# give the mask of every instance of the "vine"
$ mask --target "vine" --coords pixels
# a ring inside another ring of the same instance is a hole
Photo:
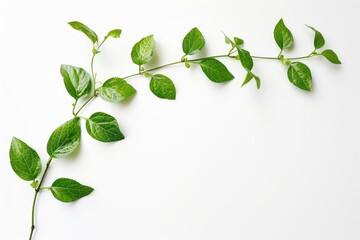
[[[45,190],[49,190],[57,200],[64,202],[72,202],[88,195],[93,191],[92,187],[83,185],[73,179],[65,178],[56,179],[50,187],[43,187],[43,183],[47,175],[50,166],[53,159],[64,158],[75,150],[79,146],[81,135],[81,128],[80,123],[81,119],[85,120],[87,133],[93,138],[102,142],[110,142],[119,141],[125,138],[120,130],[117,120],[107,113],[99,112],[92,114],[89,118],[79,115],[84,107],[88,105],[93,99],[99,97],[108,102],[120,102],[133,96],[137,91],[125,80],[130,78],[142,75],[150,79],[149,85],[151,92],[159,98],[172,100],[176,99],[176,88],[171,79],[164,75],[154,72],[163,68],[174,65],[183,64],[188,68],[198,64],[209,80],[216,83],[225,83],[235,78],[224,64],[217,59],[229,58],[240,62],[246,73],[242,86],[254,80],[259,90],[261,83],[260,78],[253,71],[253,59],[261,59],[278,61],[288,67],[287,74],[288,80],[297,87],[306,91],[311,91],[312,85],[312,77],[310,69],[303,63],[298,60],[320,56],[325,58],[334,64],[341,64],[335,52],[329,49],[319,52],[326,42],[323,35],[313,27],[307,26],[315,33],[314,42],[314,50],[304,56],[289,58],[285,57],[283,53],[292,47],[294,42],[292,34],[281,18],[274,28],[274,39],[280,50],[278,55],[274,57],[260,56],[252,56],[250,52],[243,48],[244,41],[238,37],[230,38],[224,34],[225,42],[231,46],[227,54],[211,56],[200,58],[191,58],[203,49],[205,45],[205,38],[197,27],[191,29],[184,38],[182,43],[183,55],[180,60],[149,69],[144,68],[153,58],[155,49],[155,43],[153,35],[148,36],[143,38],[133,46],[131,53],[131,59],[138,67],[138,72],[121,78],[115,77],[108,79],[100,87],[96,87],[97,80],[94,68],[94,62],[101,49],[102,45],[110,38],[119,38],[122,31],[118,29],[110,30],[100,43],[96,33],[85,25],[76,21],[68,23],[71,27],[84,33],[92,42],[92,57],[90,63],[90,74],[82,68],[68,65],[61,65],[60,70],[67,91],[74,99],[72,110],[73,117],[53,131],[47,143],[47,151],[49,158],[42,174],[42,165],[41,160],[37,152],[20,139],[13,137],[9,153],[11,166],[16,174],[23,180],[32,181],[30,185],[35,190],[31,212],[31,226],[29,240],[33,239],[35,228],[35,221],[36,205],[39,193]],[[86,99],[82,105],[78,105],[81,98]]]

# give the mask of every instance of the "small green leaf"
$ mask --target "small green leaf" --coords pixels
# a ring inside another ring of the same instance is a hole
[[[131,53],[131,57],[133,62],[138,65],[142,65],[147,63],[152,59],[154,55],[155,43],[153,36],[153,34],[142,39],[133,46]]]
[[[225,43],[228,44],[232,44],[232,42],[224,33],[225,37]]]
[[[176,96],[176,90],[175,86],[172,81],[168,77],[161,74],[157,74],[152,76],[151,80],[149,85],[151,90],[154,94],[155,95],[160,98],[165,99],[175,100]]]
[[[324,50],[321,54],[323,56],[332,63],[335,64],[341,64],[341,61],[339,60],[337,55],[333,50],[327,49],[328,50]]]
[[[205,45],[205,40],[202,34],[199,30],[198,28],[194,27],[185,37],[183,40],[182,45],[183,51],[185,54],[186,55],[193,55],[197,53],[202,50]]]
[[[15,137],[13,137],[9,153],[11,166],[15,173],[22,179],[28,181],[36,179],[40,173],[42,168],[41,161],[39,156],[36,151],[26,144],[26,143]]]
[[[126,99],[130,97],[136,93],[136,90],[129,84],[123,79],[115,77],[111,78],[106,81],[105,82],[99,90],[99,93],[100,97],[106,101],[111,102],[119,102]]]
[[[237,37],[234,37],[234,41],[236,45],[240,46],[243,45],[244,41],[244,40]]]
[[[324,46],[325,42],[325,40],[322,34],[314,28],[308,25],[305,25],[309,28],[312,29],[315,33],[314,41],[314,45],[315,49],[319,49]]]
[[[312,87],[312,77],[310,69],[304,64],[300,62],[294,62],[289,65],[289,66],[287,74],[288,76],[289,81],[299,88],[307,91],[311,91]]]
[[[109,31],[105,38],[111,37],[115,38],[119,38],[121,34],[122,30],[120,29],[115,29],[110,31]]]
[[[98,37],[96,33],[88,27],[82,23],[77,21],[72,21],[74,22],[69,22],[68,24],[75,29],[82,32],[94,43],[96,43],[98,41]]]
[[[67,65],[62,64],[60,69],[61,75],[62,75],[65,86],[68,92],[73,98],[78,99],[81,97],[84,97],[90,93],[91,89],[91,78],[90,74],[85,71],[84,69],[68,65]]]
[[[92,114],[90,118],[86,120],[86,129],[90,136],[99,141],[104,142],[112,142],[122,140],[124,139],[124,135],[120,131],[118,123],[116,119],[110,115],[102,112],[97,112],[93,114]]]
[[[225,43],[230,44],[233,46],[231,47],[235,47],[235,45],[236,45],[240,46],[244,44],[244,40],[240,38],[236,37],[234,37],[234,41],[233,41],[224,34],[225,36]]]
[[[219,83],[229,81],[233,79],[234,79],[234,77],[228,70],[225,65],[221,63],[221,62],[214,58],[205,58],[207,59],[203,59],[200,63],[202,70],[209,79],[214,82]]]
[[[93,47],[92,52],[94,55],[101,53],[100,52],[98,49],[94,48]]]
[[[253,66],[253,60],[250,54],[247,50],[243,49],[241,49],[237,44],[236,47],[238,51],[238,55],[241,63],[244,68],[248,71],[252,70]]]
[[[260,78],[256,75],[249,71],[246,76],[244,81],[241,86],[242,87],[248,83],[253,79],[255,79],[257,87],[257,89],[259,89],[261,85],[261,83]]]
[[[56,180],[55,180],[50,188],[51,191],[54,197],[58,200],[62,202],[73,202],[92,193],[94,189],[91,187],[83,185],[76,181],[71,179],[65,178],[60,178]]]
[[[79,146],[81,134],[80,122],[80,118],[76,117],[66,122],[54,130],[49,139],[47,145],[47,151],[50,156],[56,158],[64,157],[68,155],[72,152]]]
[[[256,75],[255,75],[252,73],[256,82],[257,88],[258,89],[260,89],[261,83],[260,78]]]
[[[248,72],[246,76],[244,81],[241,86],[242,87],[248,83],[253,79],[253,74],[252,76],[251,72]]]
[[[280,19],[276,26],[274,30],[274,38],[277,44],[281,50],[283,50],[292,47],[293,43],[293,36],[289,29],[285,26],[283,19]]]
[[[226,39],[232,44],[232,46],[236,47],[238,54],[235,58],[240,60],[241,63],[244,68],[249,72],[253,67],[253,60],[251,54],[246,50],[241,48],[240,45],[237,44],[229,38],[224,34]],[[241,43],[241,39],[236,38],[239,40],[235,40],[239,43]]]
[[[39,181],[38,180],[34,180],[30,185],[31,187],[35,189],[38,188],[39,184]]]

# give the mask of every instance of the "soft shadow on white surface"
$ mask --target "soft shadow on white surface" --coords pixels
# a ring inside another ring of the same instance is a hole
[[[45,162],[47,140],[53,129],[71,117],[72,100],[65,91],[59,71],[60,64],[64,63],[89,68],[91,46],[87,38],[67,26],[66,21],[81,20],[103,36],[112,28],[123,28],[121,39],[109,39],[95,64],[100,82],[114,76],[125,76],[136,72],[138,67],[131,63],[130,54],[132,45],[141,38],[153,33],[158,44],[156,65],[178,60],[182,57],[181,43],[184,36],[195,25],[205,34],[208,55],[227,53],[229,47],[224,44],[222,32],[245,39],[245,47],[255,55],[273,56],[279,52],[272,36],[273,27],[282,16],[295,37],[295,47],[287,56],[307,55],[312,49],[313,34],[303,24],[312,25],[322,32],[327,41],[326,45],[338,53],[344,65],[335,66],[321,59],[305,60],[312,69],[315,90],[309,94],[299,90],[288,82],[285,68],[278,63],[261,60],[255,60],[255,70],[262,79],[262,88],[257,92],[254,82],[240,89],[245,74],[237,61],[223,61],[237,78],[224,86],[209,82],[197,66],[189,69],[179,65],[158,71],[171,77],[177,88],[177,101],[160,100],[153,96],[148,88],[148,80],[142,77],[128,80],[138,91],[137,95],[125,104],[109,104],[98,99],[85,109],[83,115],[88,116],[96,111],[108,112],[117,118],[126,138],[123,142],[111,144],[99,143],[88,136],[84,128],[81,147],[75,158],[54,160],[46,184],[50,185],[57,177],[70,177],[96,188],[93,194],[73,204],[59,203],[48,193],[41,194],[38,204],[36,240],[80,239],[133,240],[147,239],[166,240],[274,239],[279,240],[298,239],[355,240],[360,238],[358,227],[360,223],[359,164],[360,154],[358,146],[360,133],[359,96],[360,85],[356,71],[357,65],[359,30],[353,26],[359,19],[357,2],[346,0],[341,3],[306,0],[297,5],[286,1],[163,1],[63,1],[59,2],[18,0],[0,2],[1,54],[0,105],[1,109],[0,164],[0,239],[26,239],[30,228],[30,212],[33,193],[27,183],[19,180],[11,170],[8,157],[8,149],[12,135],[20,138],[36,149]]]

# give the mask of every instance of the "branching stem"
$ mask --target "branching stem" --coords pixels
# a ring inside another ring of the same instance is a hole
[[[141,67],[139,67],[139,72],[123,77],[123,79],[126,79],[142,75],[145,72],[150,72],[164,68],[169,66],[176,65],[184,63],[183,61],[177,61],[171,63],[165,64],[160,66],[145,70],[141,70]],[[188,59],[187,62],[192,63],[196,63],[203,60],[207,58],[231,58],[235,60],[236,56],[230,55],[213,55],[215,56],[211,56],[194,59]],[[256,56],[252,56],[252,58],[256,59],[260,59],[271,60],[281,61],[281,57],[276,57]],[[74,113],[74,116],[77,116],[84,107],[93,100],[96,96],[97,95],[94,95],[88,99],[79,109],[78,111]],[[309,58],[317,55],[318,54],[311,53],[311,54],[304,56],[299,57],[287,58],[289,60],[293,60]],[[235,53],[236,52],[231,52],[231,54]]]
[[[34,231],[35,229],[35,209],[38,195],[42,185],[44,181],[50,165],[52,160],[52,157],[49,157],[49,159],[47,162],[46,167],[42,176],[40,180],[39,185],[35,188],[35,192],[32,206],[31,223],[31,228],[29,240],[32,240]]]

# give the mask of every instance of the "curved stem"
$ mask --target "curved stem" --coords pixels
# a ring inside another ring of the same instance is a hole
[[[185,62],[181,61],[177,61],[170,63],[166,64],[156,67],[142,71],[141,72],[141,68],[138,73],[135,73],[122,78],[125,79],[130,78],[142,75],[145,72],[149,72],[161,69],[170,66],[180,64]],[[223,55],[213,55],[215,56],[201,57],[203,58],[191,59],[187,60],[187,62],[192,62],[194,63],[203,60],[207,58],[235,58],[235,56]],[[76,117],[84,107],[96,97],[95,91],[95,87],[94,90],[94,95],[89,98],[75,113],[73,110],[73,115]],[[251,57],[257,59],[274,60],[282,60],[278,57],[257,56],[253,56]],[[302,59],[309,58],[317,55],[315,55],[315,54],[311,53],[310,55],[298,57],[288,58],[285,59],[292,60]],[[94,55],[91,62],[91,69],[93,77],[95,76],[94,72],[93,71],[93,64],[95,55]]]
[[[78,100],[79,99],[76,99],[73,105],[72,115],[73,114],[75,117],[75,110]]]
[[[31,228],[29,240],[32,240],[33,235],[35,228],[35,209],[38,195],[42,185],[47,173],[52,160],[52,157],[49,157],[49,159],[47,162],[46,167],[42,176],[40,180],[39,185],[35,188],[35,192],[32,206],[31,223]]]
[[[92,56],[90,66],[91,70],[92,82],[92,86],[93,92],[91,97],[75,112],[75,109],[77,104],[77,100],[75,101],[72,113],[73,113],[74,117],[76,117],[85,106],[92,100],[96,97],[96,85],[95,87],[96,81],[96,74],[94,71],[94,64],[95,56],[98,54],[101,47],[106,40],[108,38],[104,38],[104,40],[99,44],[97,48],[93,47],[96,51]]]
[[[91,96],[78,110],[74,115],[76,117],[85,106],[94,99],[97,95],[94,93],[95,94]]]
[[[91,61],[91,67],[92,81],[93,95],[95,94],[95,86],[96,76],[94,72],[94,61],[96,54],[93,54]]]
[[[180,64],[185,62],[181,61],[177,61],[175,62],[174,62],[167,64],[156,67],[142,71],[138,73],[126,76],[122,78],[125,79],[141,75],[144,72],[149,72],[164,68],[170,66]],[[207,58],[225,58],[223,57],[235,58],[235,57],[227,55],[213,55],[215,56],[201,57],[203,58],[191,59],[187,60],[187,62],[195,62],[203,60]]]

